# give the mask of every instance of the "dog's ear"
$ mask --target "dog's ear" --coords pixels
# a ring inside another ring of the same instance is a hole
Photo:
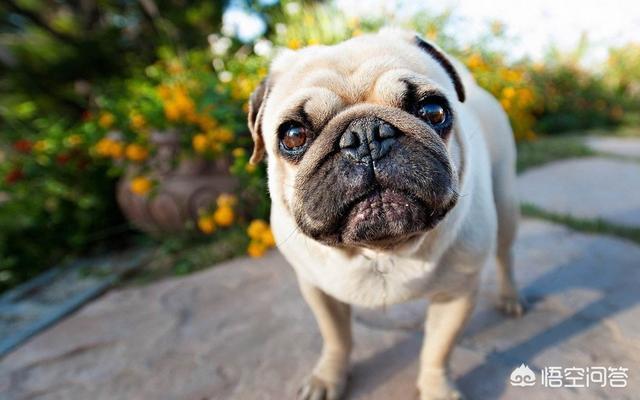
[[[253,152],[249,162],[252,164],[257,164],[264,159],[265,151],[265,147],[262,130],[262,117],[264,105],[269,91],[269,79],[267,76],[260,84],[251,95],[249,101],[248,126],[251,133],[254,144]]]
[[[466,96],[464,87],[457,71],[449,59],[444,54],[441,50],[416,35],[415,40],[416,44],[438,62],[447,73],[452,81],[458,98],[460,102],[464,102]]]

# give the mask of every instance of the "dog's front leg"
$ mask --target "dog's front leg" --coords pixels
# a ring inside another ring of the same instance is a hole
[[[350,306],[335,299],[309,283],[299,280],[299,284],[304,298],[310,307],[318,324],[323,340],[323,347],[321,355],[311,375],[299,390],[298,398],[302,400],[312,399],[317,400],[336,400],[340,398],[345,389],[348,371],[350,351],[352,346],[351,329],[351,311]]]
[[[437,297],[431,300],[428,310],[425,326],[425,337],[421,353],[420,372],[418,379],[418,386],[421,396],[421,400],[460,400],[462,396],[456,388],[449,375],[449,359],[458,337],[472,311],[475,301],[475,290],[474,292],[453,298],[447,297]]]

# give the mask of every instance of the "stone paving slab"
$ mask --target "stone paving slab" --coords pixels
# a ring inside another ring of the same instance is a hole
[[[640,158],[640,138],[616,137],[588,137],[586,140],[586,144],[593,149],[600,152],[608,153],[625,157],[631,157]]]
[[[86,303],[108,290],[120,277],[143,264],[151,254],[149,250],[141,249],[113,255],[75,260],[72,263],[55,267],[33,279],[18,286],[0,296],[0,357],[33,336],[79,308]]]
[[[239,259],[187,277],[163,281],[149,286],[112,291],[0,360],[0,399],[128,400],[291,399],[322,347],[317,328],[298,291],[292,271],[276,251],[259,260]],[[640,267],[640,248],[629,242],[602,236],[579,234],[549,223],[529,220],[523,222],[517,247],[517,276],[532,304],[529,313],[520,320],[506,319],[492,309],[496,286],[492,269],[487,270],[479,305],[453,357],[453,376],[470,399],[633,399],[640,391]],[[355,323],[356,344],[349,399],[416,399],[414,385],[422,333],[412,330],[375,329]],[[627,389],[595,388],[581,389],[532,387],[519,389],[508,384],[510,372],[523,362],[536,371],[545,366],[622,366],[630,369]]]
[[[527,171],[518,177],[518,188],[522,202],[529,203],[547,211],[570,215],[581,218],[602,219],[608,222],[631,227],[640,227],[640,163],[593,157],[588,158],[572,159],[555,162]]]

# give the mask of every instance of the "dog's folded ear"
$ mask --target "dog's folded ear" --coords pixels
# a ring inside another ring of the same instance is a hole
[[[269,79],[267,76],[260,84],[251,95],[249,101],[248,126],[251,133],[254,144],[253,152],[249,162],[252,164],[256,164],[263,160],[265,153],[265,147],[262,130],[262,115],[265,101],[268,94],[269,84]]]
[[[416,35],[415,40],[416,44],[424,51],[437,61],[447,73],[452,81],[458,98],[460,102],[465,102],[465,90],[460,77],[457,71],[449,59],[445,56],[443,52],[435,46],[423,40],[423,39]]]

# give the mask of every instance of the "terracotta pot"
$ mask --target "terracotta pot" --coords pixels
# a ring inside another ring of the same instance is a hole
[[[166,233],[177,233],[185,230],[189,222],[195,222],[198,217],[198,211],[214,204],[219,194],[232,192],[236,189],[238,182],[229,172],[229,160],[179,159],[180,147],[178,134],[174,132],[157,132],[152,134],[151,141],[157,149],[156,153],[149,161],[147,167],[151,170],[144,173],[158,183],[151,194],[141,196],[130,191],[130,181],[141,173],[142,167],[130,166],[124,177],[118,182],[117,193],[117,200],[123,213],[134,226],[147,233],[154,235]]]

